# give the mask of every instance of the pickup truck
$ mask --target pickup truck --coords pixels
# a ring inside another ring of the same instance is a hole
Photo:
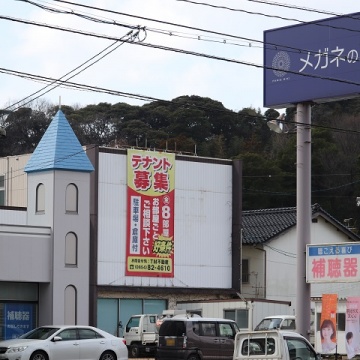
[[[123,336],[126,342],[129,352],[129,357],[136,358],[143,354],[154,355],[156,351],[156,347],[158,342],[158,333],[156,329],[156,322],[159,316],[156,314],[140,314],[131,316],[129,320],[126,325]]]
[[[320,354],[317,354],[315,350],[308,340],[301,335],[293,331],[281,330],[269,330],[267,331],[261,331],[239,332],[235,336],[233,360],[257,360],[261,359],[286,360],[320,360],[321,358]]]

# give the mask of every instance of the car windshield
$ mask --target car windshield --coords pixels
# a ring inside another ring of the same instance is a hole
[[[261,330],[268,330],[275,329],[279,328],[281,321],[281,319],[279,318],[267,318],[269,319],[264,319],[259,323],[255,329],[256,331]]]
[[[31,330],[30,332],[29,332],[19,337],[22,339],[33,339],[44,340],[48,338],[52,335],[57,331],[59,330],[59,328],[45,327],[42,327]]]

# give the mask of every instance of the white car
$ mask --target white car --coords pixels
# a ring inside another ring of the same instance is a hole
[[[89,326],[58,326],[53,325],[39,327],[27,333],[16,339],[0,341],[0,359],[7,360],[128,360],[128,351],[123,338],[116,337],[100,329]]]

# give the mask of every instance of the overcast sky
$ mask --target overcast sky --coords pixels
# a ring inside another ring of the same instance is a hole
[[[0,0],[0,32],[1,36],[0,49],[0,110],[32,95],[53,104],[60,104],[81,107],[102,102],[114,104],[120,102],[143,105],[146,101],[104,93],[81,90],[72,90],[62,87],[52,89],[53,85],[41,91],[48,84],[39,82],[38,77],[58,79],[69,73],[63,80],[79,72],[69,82],[130,94],[134,94],[157,99],[170,100],[183,95],[197,95],[219,101],[227,108],[236,111],[249,107],[266,111],[263,105],[263,31],[338,15],[359,12],[359,2],[352,0],[285,0],[281,1],[253,0],[108,0],[39,1]],[[70,32],[42,27],[23,22],[38,23],[69,29]],[[143,29],[136,38],[125,36],[136,25]],[[155,48],[154,46],[173,48],[198,54],[194,55]],[[120,38],[127,39],[135,44],[115,41]],[[56,12],[72,12],[77,15]],[[41,9],[33,4],[48,8]]]

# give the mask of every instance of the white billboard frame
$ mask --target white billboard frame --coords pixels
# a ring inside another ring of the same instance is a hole
[[[345,243],[333,244],[307,244],[306,249],[306,283],[331,283],[360,282],[360,243],[350,242]]]

